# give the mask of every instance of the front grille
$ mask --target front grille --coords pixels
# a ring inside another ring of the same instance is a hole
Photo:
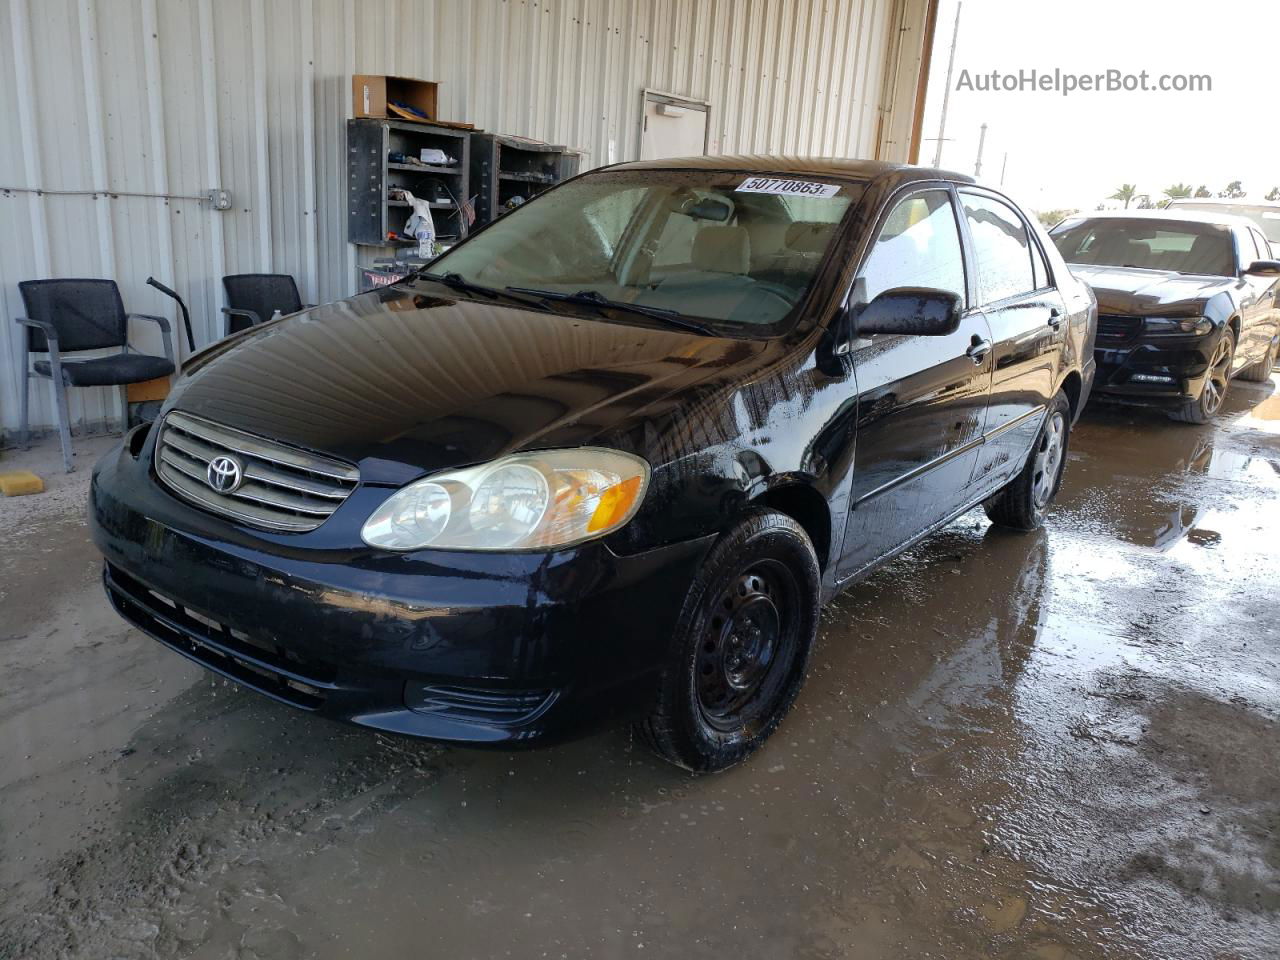
[[[465,721],[509,725],[527,723],[537,718],[551,705],[554,695],[550,690],[513,690],[437,684],[410,683],[406,689],[406,703],[411,709]]]
[[[1096,340],[1096,344],[1111,345],[1125,343],[1137,337],[1143,326],[1142,318],[1122,315],[1099,315]]]
[[[274,698],[303,709],[314,710],[320,707],[334,686],[335,671],[329,667],[302,661],[289,651],[218,622],[154,590],[115,567],[108,565],[104,572],[104,580],[110,600],[119,614],[132,624],[172,649],[220,674]]]
[[[360,473],[354,466],[293,448],[175,410],[165,417],[156,443],[155,466],[158,476],[181,497],[208,510],[260,528],[283,532],[303,532],[315,529],[327,519],[355,489]],[[219,456],[230,456],[242,467],[243,483],[228,494],[216,492],[207,480],[210,461]]]

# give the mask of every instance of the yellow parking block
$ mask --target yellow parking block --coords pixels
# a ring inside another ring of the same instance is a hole
[[[35,474],[28,471],[14,471],[0,474],[0,492],[9,497],[40,493],[45,489],[42,479]]]

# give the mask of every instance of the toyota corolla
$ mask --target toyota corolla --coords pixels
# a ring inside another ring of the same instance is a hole
[[[956,174],[872,162],[718,157],[619,165],[573,179],[499,219],[403,283],[255,326],[192,358],[154,425],[137,428],[94,469],[90,515],[110,601],[130,623],[207,668],[286,704],[375,729],[457,743],[511,745],[553,742],[625,718],[667,759],[696,771],[720,770],[756,749],[778,725],[804,680],[822,602],[979,503],[995,522],[1024,530],[1038,526],[1060,483],[1071,426],[1091,387],[1095,301],[1036,223],[1007,198]]]

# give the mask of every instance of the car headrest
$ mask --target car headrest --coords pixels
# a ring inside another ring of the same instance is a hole
[[[824,250],[829,240],[834,224],[814,221],[798,221],[788,226],[785,237],[785,245],[789,250],[799,253],[819,253]]]
[[[691,260],[694,267],[702,271],[738,274],[748,274],[750,263],[750,243],[747,228],[738,226],[705,226],[696,233],[692,249]]]
[[[1104,263],[1132,264],[1138,266],[1144,266],[1150,254],[1150,248],[1144,241],[1132,240],[1122,234],[1117,233],[1104,236],[1093,251],[1093,262]]]
[[[1233,260],[1228,238],[1224,236],[1208,235],[1201,235],[1196,237],[1183,264],[1187,269],[1210,275],[1229,276],[1234,273],[1232,266]]]

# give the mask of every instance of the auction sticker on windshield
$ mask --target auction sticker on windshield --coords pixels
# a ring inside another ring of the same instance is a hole
[[[780,178],[758,177],[750,177],[736,188],[736,192],[743,192],[823,197],[832,197],[839,192],[840,187],[836,185]]]

